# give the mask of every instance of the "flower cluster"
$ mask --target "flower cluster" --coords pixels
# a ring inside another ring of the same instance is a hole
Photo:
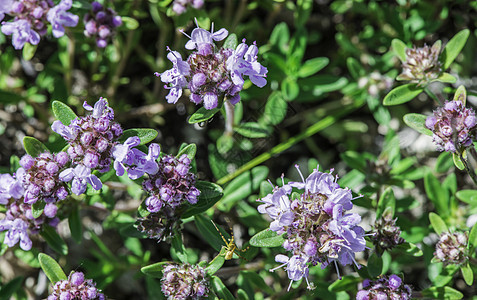
[[[112,155],[115,159],[114,164],[114,168],[118,176],[122,176],[126,171],[129,178],[134,180],[140,178],[146,173],[152,175],[157,174],[159,167],[156,161],[160,153],[160,145],[153,143],[149,146],[149,153],[147,154],[133,147],[139,146],[141,142],[138,136],[129,137],[123,144],[118,144],[113,148]]]
[[[411,299],[412,291],[409,285],[403,284],[402,279],[398,276],[393,274],[389,276],[384,276],[377,280],[373,281],[367,279],[363,281],[363,289],[358,291],[356,298],[356,300],[379,300],[383,299],[398,300],[404,300]]]
[[[439,261],[445,264],[452,264],[461,265],[468,261],[469,255],[467,247],[468,241],[468,237],[467,233],[461,232],[450,233],[444,232],[440,237],[440,239],[436,246],[436,250],[434,253],[435,258]]]
[[[181,223],[180,217],[172,207],[165,206],[158,212],[154,213],[150,213],[146,216],[142,218],[138,218],[136,222],[137,228],[140,232],[144,233],[148,238],[155,239],[159,242],[169,240],[173,238],[173,234],[178,230]]]
[[[46,202],[46,207],[55,206],[54,203],[60,200],[64,200],[68,196],[68,192],[66,188],[66,184],[59,180],[60,173],[65,167],[70,160],[68,154],[65,152],[60,152],[57,154],[52,154],[48,152],[45,152],[34,158],[28,154],[22,157],[20,161],[20,164],[25,171],[24,182],[25,193],[24,198],[24,203],[32,204],[38,201],[38,200]]]
[[[54,203],[48,202],[44,207],[40,215],[35,217],[33,214],[31,204],[23,202],[26,192],[25,184],[27,175],[24,168],[19,168],[13,177],[9,174],[0,174],[0,204],[5,205],[5,215],[4,219],[0,220],[0,231],[7,231],[4,242],[8,247],[12,247],[19,243],[21,248],[26,251],[31,249],[32,242],[28,234],[38,234],[43,224],[47,224],[51,226],[56,227],[60,220],[56,216],[57,208]]]
[[[54,37],[58,38],[64,35],[65,27],[76,27],[79,17],[67,11],[72,7],[72,0],[62,0],[59,4],[55,6],[52,0],[3,0],[0,6],[0,22],[6,13],[14,17],[12,21],[2,23],[1,30],[5,35],[12,35],[12,43],[15,49],[22,49],[25,43],[29,43],[33,45],[37,45],[41,37],[47,33],[48,23],[52,25],[52,32]]]
[[[187,6],[189,5],[196,9],[200,9],[203,5],[204,4],[204,0],[174,0],[173,4],[172,5],[172,10],[178,15],[182,14],[183,13],[187,10]]]
[[[201,192],[195,186],[196,179],[194,174],[189,172],[190,166],[190,160],[186,154],[184,154],[178,158],[170,155],[165,155],[160,158],[158,172],[151,175],[143,181],[143,189],[151,195],[145,201],[148,210],[153,213],[159,212],[163,207],[168,206],[174,209],[186,202],[193,204],[197,203],[197,198]]]
[[[426,45],[420,49],[415,47],[406,49],[406,62],[403,63],[403,72],[398,76],[397,80],[405,80],[420,84],[426,84],[435,79],[438,78],[442,71],[441,68],[441,64],[439,60],[439,56],[441,48],[441,44],[438,40],[432,47]]]
[[[161,280],[162,285],[161,286],[162,291],[168,299],[199,299],[207,297],[209,283],[205,269],[197,265],[183,264],[182,265],[176,264],[169,264],[163,268],[163,276]]]
[[[365,88],[370,95],[377,98],[382,91],[388,91],[392,87],[393,83],[393,79],[376,71],[374,71],[365,77],[361,77],[358,81],[358,86],[361,88]]]
[[[273,193],[259,200],[264,203],[257,208],[260,213],[267,213],[273,220],[269,228],[279,234],[286,233],[286,239],[282,247],[293,253],[290,258],[280,254],[276,256],[276,261],[282,263],[280,267],[285,266],[291,283],[304,277],[311,288],[307,278],[309,270],[308,264],[316,265],[320,262],[322,268],[333,262],[338,270],[336,263],[340,262],[343,266],[354,262],[359,269],[359,265],[354,260],[355,252],[362,252],[365,248],[364,230],[357,224],[362,220],[359,215],[345,212],[353,207],[351,190],[341,188],[336,182],[336,178],[329,173],[324,173],[315,169],[306,180],[302,177],[304,182],[290,182],[280,187],[275,187]],[[304,191],[298,199],[290,200],[291,188],[297,188]]]
[[[192,102],[196,104],[202,103],[206,109],[212,109],[217,107],[221,99],[227,100],[234,105],[241,99],[239,93],[242,89],[244,82],[243,75],[248,76],[252,83],[260,87],[265,86],[267,69],[260,64],[257,60],[258,47],[254,44],[250,46],[246,45],[244,39],[236,49],[224,48],[217,50],[214,41],[220,41],[226,38],[228,31],[223,28],[214,33],[212,24],[211,32],[198,27],[193,30],[185,47],[189,50],[195,50],[185,62],[177,51],[170,51],[167,57],[173,64],[173,68],[161,74],[155,73],[163,82],[169,84],[164,87],[170,91],[166,98],[169,103],[176,103],[181,96],[183,88],[188,88],[191,93],[189,97]]]
[[[106,99],[102,98],[92,107],[85,102],[82,106],[93,113],[85,117],[77,118],[67,126],[63,124],[59,121],[55,121],[52,125],[52,129],[63,137],[68,142],[69,146],[67,152],[71,160],[71,167],[61,172],[59,178],[63,181],[69,182],[73,179],[72,188],[72,192],[78,195],[84,193],[88,182],[97,190],[100,189],[102,185],[100,180],[96,176],[92,174],[92,170],[97,170],[103,173],[109,171],[112,160],[112,150],[117,143],[117,139],[121,136],[123,131],[119,123],[114,122],[114,111],[109,107]]]
[[[475,130],[477,122],[477,119],[473,110],[465,107],[463,102],[458,100],[454,100],[452,101],[447,101],[443,106],[438,108],[434,111],[433,115],[428,117],[425,124],[427,128],[433,132],[433,140],[437,145],[437,149],[440,151],[444,151],[461,153],[468,147],[472,145],[472,140],[475,136]]]
[[[398,245],[403,244],[405,240],[400,236],[401,232],[400,227],[396,226],[396,222],[397,218],[393,219],[391,213],[385,213],[375,222],[373,230],[374,234],[372,238],[374,244],[376,248],[376,252],[381,253],[386,250],[390,250]]]
[[[67,280],[62,280],[55,283],[53,287],[53,292],[48,296],[47,300],[71,300],[75,299],[94,300],[102,300],[106,299],[105,295],[100,292],[95,286],[95,283],[90,279],[85,279],[83,272],[73,272],[69,275]]]
[[[92,8],[91,12],[85,15],[83,21],[85,25],[84,33],[86,37],[96,37],[96,43],[99,48],[105,48],[109,39],[114,35],[116,28],[122,24],[122,20],[113,9],[103,7],[99,2],[95,1],[92,4]]]

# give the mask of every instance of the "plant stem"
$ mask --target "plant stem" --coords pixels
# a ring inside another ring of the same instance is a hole
[[[459,153],[459,156],[467,172],[470,176],[475,184],[477,185],[477,177],[475,172],[473,168],[467,161],[463,156],[462,153]]]
[[[233,134],[234,120],[234,107],[227,99],[225,102],[224,100],[224,105],[226,116],[225,130],[224,134],[227,135],[231,136]]]
[[[361,100],[355,100],[352,104],[343,107],[333,115],[331,114],[322,119],[309,127],[303,132],[272,148],[270,151],[263,153],[240,167],[236,171],[221,178],[217,182],[217,184],[222,185],[228,182],[244,172],[262,163],[276,155],[286,150],[304,139],[309,137],[335,123],[340,118],[361,107],[365,101]]]
[[[424,90],[428,96],[434,100],[439,106],[442,106],[443,104],[441,100],[431,91],[430,91],[428,87],[427,86]]]

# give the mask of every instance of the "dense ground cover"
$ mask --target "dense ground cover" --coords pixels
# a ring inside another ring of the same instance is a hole
[[[228,0],[224,1],[148,0],[91,1],[79,0],[6,0],[0,3],[0,258],[0,299],[197,299],[207,297],[225,299],[473,299],[475,292],[477,230],[476,153],[475,81],[476,1],[316,1]]]

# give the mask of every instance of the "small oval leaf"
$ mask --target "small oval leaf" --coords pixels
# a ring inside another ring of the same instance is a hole
[[[74,119],[78,118],[78,117],[71,108],[67,105],[59,101],[53,101],[52,104],[52,110],[54,115],[63,125],[68,126]]]
[[[188,121],[189,124],[193,124],[203,122],[208,120],[212,118],[220,109],[218,108],[216,108],[209,110],[203,107],[200,107],[195,113],[191,115]]]
[[[282,235],[277,235],[277,233],[269,229],[266,229],[254,235],[250,240],[250,245],[257,247],[278,247],[282,246],[282,245],[285,240]]]
[[[246,122],[234,128],[234,131],[245,137],[252,138],[263,138],[267,137],[270,133],[269,129],[267,127],[255,122]]]
[[[466,103],[467,93],[465,87],[462,85],[460,85],[457,89],[454,95],[453,100],[456,101],[461,101],[465,107]]]
[[[329,64],[329,59],[325,57],[316,57],[305,61],[301,67],[298,72],[298,77],[303,78],[313,75],[318,72]]]
[[[180,149],[176,157],[179,158],[184,154],[186,154],[190,160],[193,160],[196,154],[197,148],[198,147],[194,144],[183,144]]]
[[[466,264],[460,267],[462,275],[465,281],[468,286],[472,286],[474,279],[473,272],[468,262]]]
[[[139,145],[143,145],[148,143],[152,141],[156,138],[158,134],[157,130],[148,128],[137,128],[133,129],[129,129],[125,130],[118,140],[121,143],[125,142],[127,138],[134,136],[135,136],[139,137],[140,141],[141,141]]]
[[[149,265],[141,268],[141,272],[145,274],[153,277],[160,278],[162,277],[162,272],[165,265],[172,263],[168,261],[164,262],[160,262]]]
[[[401,62],[405,62],[407,60],[406,51],[407,45],[406,47],[405,43],[398,39],[393,39],[391,43],[391,44],[393,51],[396,55],[401,61]]]
[[[229,35],[224,42],[223,47],[221,48],[227,49],[231,49],[235,50],[238,44],[238,39],[236,34],[234,33],[233,33]]]
[[[128,30],[134,30],[138,28],[139,26],[139,22],[135,19],[130,17],[124,16],[122,16],[121,19],[124,24]]]
[[[431,136],[433,135],[432,131],[428,129],[425,125],[426,119],[428,118],[424,115],[415,113],[411,113],[404,115],[403,120],[408,126],[414,129],[420,133],[425,134]]]
[[[395,88],[388,93],[383,100],[383,104],[387,106],[396,105],[402,104],[412,100],[422,92],[425,90],[419,87],[413,83],[409,83],[411,84],[406,84]]]
[[[67,280],[67,277],[60,265],[51,257],[46,254],[42,253],[38,254],[38,259],[41,267],[44,272],[49,279],[52,284],[54,284],[59,281],[63,280]]]
[[[211,276],[212,275],[222,267],[225,261],[225,256],[219,253],[208,265],[206,268],[206,271],[209,276]]]
[[[39,200],[34,203],[33,204],[31,207],[32,214],[35,219],[40,217],[42,215],[44,208],[46,204],[44,201]]]
[[[440,235],[445,232],[447,232],[449,231],[446,224],[440,216],[432,212],[429,215],[429,219],[432,226],[437,234]]]
[[[37,157],[39,155],[44,152],[48,152],[49,151],[47,147],[41,142],[35,138],[33,137],[25,136],[23,139],[23,145],[26,152],[27,153],[33,157]]]
[[[461,51],[465,45],[470,33],[469,29],[464,29],[455,35],[446,45],[441,55],[442,61],[443,59],[443,64],[442,69],[444,70],[448,69],[451,64],[455,59]]]

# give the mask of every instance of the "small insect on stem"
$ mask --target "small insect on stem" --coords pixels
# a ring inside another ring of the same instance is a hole
[[[221,247],[226,249],[225,250],[225,255],[224,253],[225,260],[231,260],[233,257],[234,252],[236,254],[241,258],[245,260],[247,260],[239,254],[238,251],[243,252],[245,252],[249,249],[249,245],[247,248],[243,249],[239,249],[235,243],[234,240],[234,236],[232,228],[230,226],[230,232],[231,238],[227,240],[225,238],[220,231],[214,222],[211,219],[211,221],[216,229],[219,233],[221,237],[225,244],[226,245]]]

